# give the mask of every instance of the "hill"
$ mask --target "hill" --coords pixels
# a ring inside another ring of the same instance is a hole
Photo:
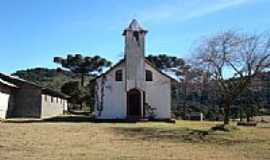
[[[40,85],[44,87],[50,88],[55,90],[60,91],[62,85],[70,81],[78,81],[80,80],[80,76],[76,74],[69,71],[63,70],[59,68],[55,69],[39,68],[32,68],[34,69],[21,70],[17,71],[11,75],[14,75],[26,80],[31,81]],[[90,76],[86,76],[86,81],[84,82],[88,82],[88,81],[93,78]]]

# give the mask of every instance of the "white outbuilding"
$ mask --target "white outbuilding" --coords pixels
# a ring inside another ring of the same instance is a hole
[[[6,119],[7,115],[8,117],[8,113],[10,109],[10,108],[14,107],[13,94],[11,94],[15,91],[13,90],[16,90],[17,86],[15,86],[15,85],[3,80],[0,77],[0,119]]]
[[[0,73],[0,119],[3,120],[11,118],[32,118],[45,119],[55,117],[63,114],[64,111],[66,111],[68,103],[67,102],[68,96],[48,88],[45,88],[36,84],[14,76],[2,73]]]
[[[136,20],[133,20],[128,27],[124,30],[123,35],[125,38],[124,58],[112,67],[109,70],[92,81],[92,83],[95,82],[95,113],[97,119],[143,119],[148,118],[163,119],[167,119],[171,118],[171,86],[172,78],[155,68],[149,61],[145,59],[145,38],[147,31],[142,28]]]

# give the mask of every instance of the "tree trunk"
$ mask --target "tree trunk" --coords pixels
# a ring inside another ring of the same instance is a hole
[[[186,114],[187,110],[186,112],[187,108],[186,106],[187,100],[187,82],[184,82],[184,87],[183,85],[184,92],[184,96],[183,100],[184,98],[183,103],[183,113],[182,117],[185,121],[187,117]]]
[[[243,120],[243,109],[241,105],[240,107],[240,122],[244,121]]]
[[[177,106],[176,107],[176,111],[178,115],[179,116],[178,112],[179,114],[181,110],[180,94],[181,93],[180,88],[180,84],[178,83],[175,85],[177,86],[176,93],[177,91],[176,96]]]
[[[187,117],[186,114],[186,102],[184,102],[183,105],[183,110],[182,117],[185,121]]]
[[[250,113],[247,113],[246,116],[247,122],[250,122]]]
[[[225,102],[224,105],[224,125],[225,125],[229,124],[229,120],[230,108],[230,103],[229,102]]]
[[[83,102],[81,102],[80,105],[80,110],[84,109],[83,108]]]
[[[81,86],[83,87],[84,86],[84,82],[85,80],[84,79],[85,77],[83,73],[81,73]]]
[[[250,117],[251,116],[247,115],[247,122],[250,122]]]

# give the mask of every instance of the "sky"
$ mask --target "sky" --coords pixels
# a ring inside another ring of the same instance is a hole
[[[124,40],[121,32],[126,28],[132,19],[136,18],[143,27],[149,31],[146,38],[146,55],[163,53],[184,58],[191,58],[192,49],[196,46],[202,37],[208,37],[220,32],[228,30],[239,30],[245,32],[258,33],[270,31],[270,0],[135,0],[26,0],[0,0],[0,72],[12,73],[18,70],[37,67],[55,68],[58,67],[53,61],[53,57],[58,56],[64,57],[68,54],[73,54],[78,53],[88,56],[99,55],[108,59],[115,63],[122,57],[124,48]]]

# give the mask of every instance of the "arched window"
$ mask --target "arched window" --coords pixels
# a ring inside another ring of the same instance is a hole
[[[122,71],[123,70],[117,70],[115,73],[115,81],[122,81],[123,80],[122,76],[123,78]]]
[[[150,70],[146,70],[146,76],[145,74],[146,80],[147,81],[153,81],[153,75],[151,71]]]

